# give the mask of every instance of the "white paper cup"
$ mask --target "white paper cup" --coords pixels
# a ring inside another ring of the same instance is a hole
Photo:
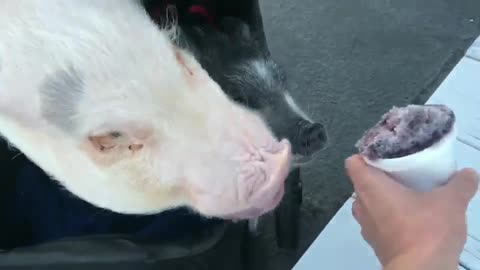
[[[450,178],[457,169],[457,165],[454,153],[454,148],[456,140],[456,129],[454,124],[451,131],[439,141],[430,147],[421,151],[404,157],[388,159],[370,160],[366,157],[363,157],[366,163],[385,172],[394,178],[395,180],[408,187],[420,191],[430,191],[435,188],[446,184]]]

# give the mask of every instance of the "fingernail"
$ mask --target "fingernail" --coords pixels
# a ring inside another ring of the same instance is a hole
[[[347,165],[351,162],[352,158],[352,156],[347,157],[344,161],[344,166],[347,167]]]
[[[356,154],[355,154],[353,155],[352,155],[345,159],[345,163],[349,163],[353,161],[354,159],[358,158]]]
[[[478,185],[480,181],[480,177],[478,173],[474,170],[474,179],[477,184]]]

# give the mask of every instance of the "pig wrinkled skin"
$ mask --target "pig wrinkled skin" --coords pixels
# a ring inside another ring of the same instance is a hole
[[[73,194],[96,206],[126,214],[150,214],[181,206],[187,206],[206,216],[234,219],[254,218],[270,211],[277,206],[284,192],[284,182],[292,163],[292,147],[288,140],[275,136],[259,113],[231,100],[189,52],[175,45],[175,29],[158,29],[137,0],[9,0],[3,2],[0,12],[0,134]]]

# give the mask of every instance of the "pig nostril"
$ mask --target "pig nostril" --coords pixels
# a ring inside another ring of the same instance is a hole
[[[313,124],[310,130],[312,138],[325,139],[325,131],[323,125],[316,123],[314,124]]]
[[[310,155],[323,148],[326,140],[326,136],[325,131],[323,125],[316,123],[311,123],[308,125],[304,125],[300,131],[300,154],[306,155]]]

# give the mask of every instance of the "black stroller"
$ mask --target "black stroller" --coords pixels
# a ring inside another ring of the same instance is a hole
[[[228,222],[221,222],[188,236],[172,240],[146,244],[137,241],[128,235],[99,235],[84,237],[72,237],[37,245],[4,250],[0,250],[0,269],[93,269],[152,269],[252,269],[251,264],[256,254],[252,250],[252,240],[255,236],[250,232],[247,222],[232,223]],[[299,169],[292,172],[287,181],[286,193],[283,201],[274,213],[275,219],[275,227],[278,247],[292,249],[296,248],[298,237],[298,218],[302,194]],[[260,45],[258,49],[269,53],[263,28],[262,17],[257,0],[232,1],[214,0],[210,1],[215,7],[217,17],[232,16],[243,20],[249,24]],[[21,158],[13,158],[17,153],[10,150],[4,142],[0,140],[0,168],[2,172],[2,181],[0,181],[0,205],[8,204],[7,196],[3,196],[1,192],[5,192],[14,180],[20,168]],[[156,0],[146,0],[145,4],[147,8]]]

